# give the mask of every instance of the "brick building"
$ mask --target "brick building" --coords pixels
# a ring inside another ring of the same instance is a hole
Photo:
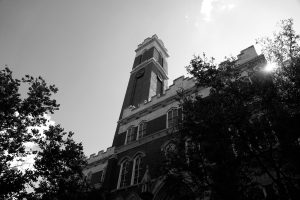
[[[141,199],[142,195],[151,194],[151,199],[177,199],[184,198],[184,194],[193,190],[183,185],[180,190],[171,195],[166,192],[175,183],[168,183],[162,171],[162,164],[165,159],[165,155],[168,151],[172,151],[174,148],[170,134],[177,131],[177,124],[181,117],[181,111],[176,98],[178,89],[183,89],[187,92],[192,93],[197,92],[206,97],[210,91],[206,88],[196,88],[195,83],[192,78],[180,77],[174,80],[172,84],[168,87],[168,68],[167,59],[169,55],[162,41],[155,35],[144,40],[135,50],[136,54],[124,100],[116,130],[112,146],[105,152],[101,151],[96,155],[91,155],[88,161],[88,165],[84,171],[91,183],[97,187],[103,186],[110,194],[110,199],[129,200]],[[250,68],[262,66],[266,62],[263,55],[258,55],[252,45],[242,51],[238,56],[238,63],[242,70],[246,72]]]

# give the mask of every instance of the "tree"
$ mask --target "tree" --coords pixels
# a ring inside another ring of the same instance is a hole
[[[12,78],[12,72],[7,68],[0,71],[0,199],[9,199],[18,198],[37,199],[41,198],[46,199],[51,196],[51,199],[62,199],[61,196],[72,192],[81,189],[84,185],[81,169],[85,162],[81,143],[76,143],[72,138],[73,133],[66,133],[59,125],[51,126],[42,133],[38,128],[47,126],[47,114],[53,114],[55,110],[59,110],[59,104],[51,97],[57,92],[57,88],[53,85],[48,85],[42,77],[34,78],[28,75],[20,80]],[[14,166],[17,161],[21,161],[31,154],[36,154],[34,169],[27,169],[23,171],[16,166]],[[27,94],[22,96],[20,91],[21,83],[28,86]],[[39,149],[35,152],[25,146],[29,143],[33,143],[37,145]],[[31,186],[34,192],[29,194],[27,189]]]
[[[39,146],[40,150],[36,155],[34,167],[36,170],[34,174],[39,178],[39,183],[34,192],[37,199],[78,199],[82,199],[83,193],[87,191],[88,187],[84,179],[82,168],[86,163],[84,157],[82,145],[75,142],[72,137],[73,133],[71,132],[67,133],[58,125],[54,126],[50,126],[48,130],[44,131],[43,135],[37,142]]]
[[[187,71],[195,78],[197,88],[210,88],[210,94],[206,97],[197,94],[187,95],[183,92],[179,93],[181,105],[185,116],[179,134],[175,136],[178,148],[176,156],[171,156],[166,166],[171,176],[179,177],[197,191],[197,196],[207,196],[211,199],[299,199],[300,164],[298,159],[300,155],[300,128],[298,124],[300,120],[300,99],[299,74],[300,64],[298,36],[292,28],[292,19],[281,21],[281,32],[274,36],[274,40],[266,38],[264,45],[267,56],[277,63],[276,71],[272,73],[266,73],[262,69],[249,71],[246,77],[233,59],[229,59],[218,66],[212,60],[208,60],[205,55],[196,57],[190,62]]]

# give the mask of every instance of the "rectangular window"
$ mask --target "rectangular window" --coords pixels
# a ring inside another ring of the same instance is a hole
[[[136,140],[137,134],[137,127],[132,127],[128,129],[127,133],[127,137],[126,144],[130,143],[131,142]]]
[[[177,130],[178,128],[178,109],[171,109],[173,110],[168,111],[168,128],[173,128]]]
[[[146,122],[141,122],[143,123],[140,123],[138,131],[138,139],[139,139],[145,136],[146,134],[146,126],[147,126]]]
[[[166,128],[167,122],[166,123],[167,118],[167,114],[160,116],[159,117],[147,122],[147,127],[146,134],[149,135],[162,130]]]

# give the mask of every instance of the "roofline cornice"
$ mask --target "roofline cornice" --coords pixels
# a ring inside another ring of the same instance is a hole
[[[157,42],[157,43],[163,51],[167,58],[168,56],[169,58],[169,55],[166,48],[165,48],[163,44],[161,44],[161,42],[155,34],[154,37],[153,35],[149,41],[144,43],[144,42],[138,46],[138,48],[134,51],[137,52],[149,44],[154,41]]]
[[[119,124],[124,122],[128,123],[128,121],[135,120],[137,118],[139,118],[147,114],[155,111],[160,108],[165,106],[171,102],[173,102],[177,100],[177,98],[176,100],[177,95],[173,95],[155,104],[145,108],[145,109],[138,111],[138,112],[121,119],[117,122]],[[188,95],[188,93],[193,93],[194,90],[198,88],[195,86],[185,91]]]
[[[152,62],[154,63],[160,72],[163,76],[164,79],[168,80],[168,78],[167,74],[163,68],[155,59],[155,57],[154,59],[153,57],[149,59],[138,65],[130,72],[131,74],[134,73],[143,68],[148,64]]]

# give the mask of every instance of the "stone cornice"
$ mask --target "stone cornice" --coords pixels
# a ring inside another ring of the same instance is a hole
[[[152,62],[153,63],[155,64],[157,68],[161,73],[163,76],[163,78],[167,80],[168,78],[168,77],[165,70],[163,68],[156,60],[156,59],[152,57],[152,58],[149,59],[143,62],[138,65],[130,72],[131,74],[134,73],[143,68],[147,65]]]
[[[171,104],[173,102],[177,101],[176,96],[177,98],[177,95],[173,95],[157,103],[145,108],[133,114],[128,116],[128,117],[120,119],[118,122],[120,124],[127,123],[131,121],[135,120],[144,116],[152,112],[154,112],[159,109],[166,106],[167,105]],[[188,94],[191,93],[196,90],[196,87],[191,88],[184,91]]]
[[[147,143],[159,138],[163,137],[168,135],[169,133],[168,129],[164,129],[162,130],[157,132],[146,136],[138,140],[128,144],[121,146],[117,148],[116,147],[115,153],[118,154],[119,154],[126,151],[134,148]]]
[[[238,65],[238,69],[239,67],[242,71],[250,68],[257,67],[259,63],[260,64],[266,64],[266,60],[264,55],[262,54],[260,54],[260,55],[240,65]]]
[[[196,87],[195,86],[195,82],[193,78],[186,78],[182,76],[174,80],[172,85],[170,85],[168,89],[166,89],[162,95],[156,95],[147,100],[143,103],[138,105],[139,106],[135,108],[129,107],[124,109],[123,114],[121,118],[118,122],[119,123],[126,121],[130,119],[142,116],[148,113],[153,111],[157,108],[162,107],[168,103],[170,103],[171,100],[176,98],[178,90],[182,90],[187,91],[191,90]],[[199,88],[200,90],[203,88]]]

